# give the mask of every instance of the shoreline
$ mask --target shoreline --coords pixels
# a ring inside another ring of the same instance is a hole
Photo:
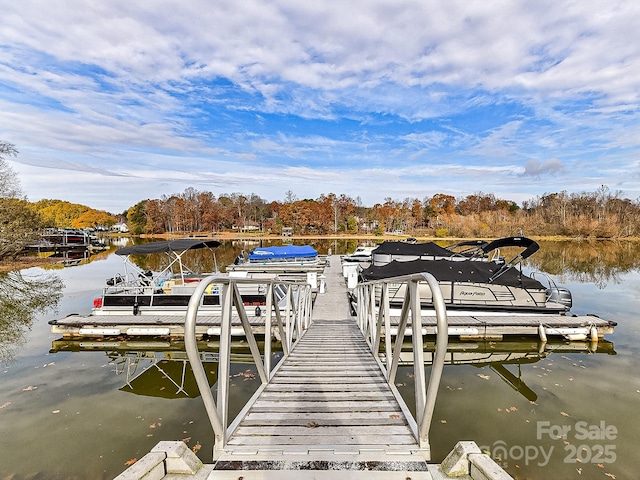
[[[316,235],[296,235],[284,237],[280,235],[273,234],[263,235],[242,234],[230,232],[217,232],[212,234],[195,234],[187,235],[157,234],[153,235],[147,234],[140,235],[139,238],[165,240],[183,238],[204,239],[225,241],[244,240],[331,240],[386,241],[390,240],[403,241],[414,237],[418,241],[449,241],[453,242],[478,239],[490,241],[496,237],[486,238],[471,237],[467,238],[451,237],[434,237],[402,235],[363,235],[333,234],[320,236]],[[36,267],[55,264],[57,259],[46,257],[20,256],[15,259],[0,260],[0,274]],[[566,241],[589,242],[636,242],[640,241],[639,237],[627,238],[584,238],[553,236],[527,236],[535,241]],[[115,234],[108,234],[109,237],[134,237],[129,235]]]

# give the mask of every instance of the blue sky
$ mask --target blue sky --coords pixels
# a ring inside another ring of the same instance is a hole
[[[369,207],[386,199],[425,198],[442,192],[459,198],[479,191],[518,203],[547,193],[596,191],[601,185],[634,200],[640,197],[640,40],[640,2],[633,0],[539,0],[535,2],[434,0],[271,1],[141,0],[81,1],[3,0],[0,33],[0,139],[14,144],[21,153],[8,159],[30,201],[53,197],[118,213],[144,199],[183,192],[187,187],[216,194],[255,193],[268,201],[283,200],[290,189],[298,198],[313,198],[330,193],[350,195]]]

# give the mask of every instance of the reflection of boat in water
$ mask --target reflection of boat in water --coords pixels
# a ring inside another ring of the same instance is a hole
[[[184,342],[115,340],[111,341],[55,340],[49,353],[72,352],[104,352],[115,367],[116,375],[124,376],[124,384],[119,390],[140,395],[167,398],[193,398],[200,395],[185,351]],[[616,355],[613,343],[605,340],[596,343],[552,341],[547,343],[523,339],[498,342],[478,341],[449,341],[445,363],[450,366],[463,366],[488,367],[515,391],[531,401],[537,400],[537,395],[525,382],[521,369],[522,365],[530,365],[555,355],[595,354]],[[198,347],[211,387],[217,382],[219,341],[198,341]],[[247,342],[237,341],[231,343],[231,363],[251,365],[253,361]],[[435,341],[426,340],[424,354],[426,368],[432,364],[436,348]],[[413,366],[413,356],[410,344],[400,352],[400,367]],[[254,378],[254,373],[246,373],[245,369],[235,375]],[[277,345],[274,351],[279,352]]]
[[[567,289],[557,286],[550,276],[544,275],[547,285],[543,285],[538,279],[543,274],[525,275],[520,264],[540,248],[536,241],[523,237],[508,237],[484,244],[479,242],[473,249],[460,254],[434,244],[405,244],[385,248],[384,244],[373,252],[373,264],[360,272],[362,281],[374,281],[426,272],[430,273],[438,280],[448,311],[469,311],[476,314],[481,312],[519,314],[565,314],[572,306],[571,294]],[[402,306],[405,294],[404,286],[399,284],[389,290],[391,308]],[[508,261],[501,260],[500,248],[519,247],[520,251]],[[425,287],[421,296],[424,305],[431,305],[431,290]]]

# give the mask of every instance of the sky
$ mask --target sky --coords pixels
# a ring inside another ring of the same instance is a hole
[[[220,194],[255,194],[268,201],[285,201],[287,191],[302,199],[345,194],[368,206],[390,199],[428,198],[440,192],[458,198],[481,192],[518,203],[554,192],[594,192],[602,186],[631,200],[640,198],[640,4],[637,0],[538,0],[534,1],[416,0],[152,0],[0,0],[0,140],[14,144],[20,154],[7,159],[29,201],[61,199],[117,214],[142,201],[182,192],[188,188]]]

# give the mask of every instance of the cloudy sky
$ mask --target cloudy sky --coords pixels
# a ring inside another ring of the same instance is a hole
[[[301,199],[332,193],[359,197],[364,205],[444,193],[460,197],[479,191],[519,202],[547,193],[596,191],[603,184],[631,199],[640,198],[640,3],[636,0],[525,1],[463,0],[221,0],[47,0],[0,0],[0,139],[16,145],[20,155],[8,159],[30,201],[53,197],[118,213],[144,199],[183,192],[186,187],[215,193],[255,193],[268,201],[283,200],[288,189]]]

